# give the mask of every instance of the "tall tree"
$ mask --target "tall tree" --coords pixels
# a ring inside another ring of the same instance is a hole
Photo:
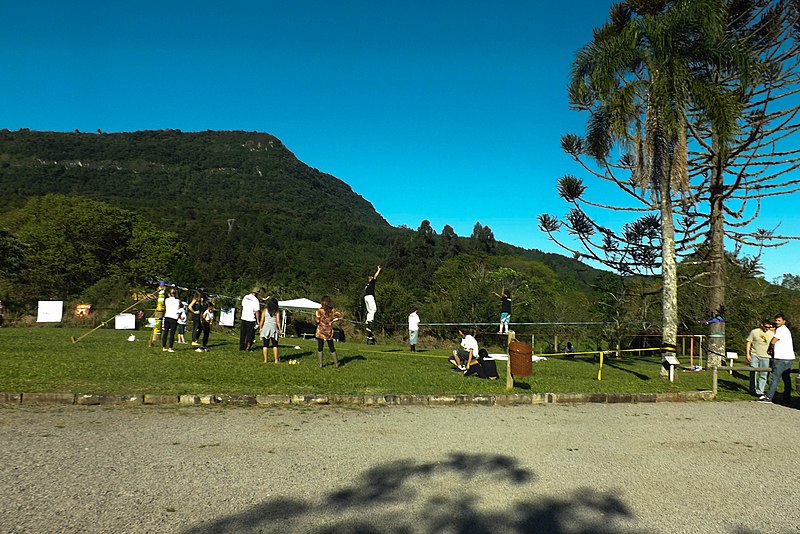
[[[595,31],[594,39],[578,53],[574,62],[570,87],[570,100],[573,108],[590,112],[585,138],[564,136],[562,146],[598,178],[611,181],[642,204],[634,209],[658,214],[656,218],[646,215],[617,234],[593,221],[582,208],[584,187],[581,181],[572,177],[562,178],[559,183],[560,195],[575,206],[563,224],[578,237],[593,258],[622,270],[660,268],[662,281],[662,344],[665,348],[676,345],[678,324],[677,301],[678,280],[677,271],[675,205],[690,206],[694,203],[689,185],[687,128],[689,115],[699,108],[720,137],[727,140],[734,130],[738,109],[736,102],[698,66],[710,63],[723,72],[735,56],[735,43],[725,37],[725,0],[631,0],[612,6],[609,22]],[[552,236],[563,223],[551,216],[542,215],[539,226]],[[591,167],[582,161],[581,156],[592,156],[599,166]],[[688,228],[682,227],[678,247],[685,246]],[[610,153],[613,146],[620,146],[622,157],[614,158]],[[653,244],[661,245],[658,257],[651,253]]]
[[[745,247],[781,246],[787,238],[775,233],[775,229],[754,228],[764,198],[797,191],[800,181],[789,174],[800,166],[800,150],[788,142],[800,127],[798,116],[800,105],[796,97],[800,87],[800,44],[797,39],[800,28],[800,4],[792,1],[758,0],[728,0],[727,5],[726,30],[728,38],[747,46],[754,56],[747,61],[739,61],[736,68],[722,69],[715,63],[704,64],[707,78],[724,87],[728,95],[741,103],[737,130],[731,135],[722,135],[705,119],[702,109],[694,113],[689,123],[695,149],[690,154],[690,167],[696,183],[692,192],[698,201],[688,215],[703,222],[697,228],[707,236],[702,258],[707,264],[708,316],[725,315],[727,278],[726,271],[725,238],[730,239],[738,251]],[[726,352],[724,322],[710,322],[709,362],[715,365]],[[757,255],[754,261],[739,261],[757,269]]]

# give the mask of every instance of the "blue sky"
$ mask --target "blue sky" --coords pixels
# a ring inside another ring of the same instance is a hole
[[[591,29],[606,20],[610,0],[583,0],[568,2],[504,1],[250,1],[172,1],[104,2],[88,0],[23,2],[0,0],[0,77],[0,128],[62,131],[111,132],[153,129],[265,131],[276,136],[304,163],[340,178],[371,203],[392,224],[415,228],[427,218],[438,232],[447,223],[460,235],[469,235],[476,221],[492,229],[497,239],[523,247],[562,252],[537,229],[536,216],[541,213],[563,214],[567,208],[554,191],[557,177],[582,172],[559,150],[562,133],[582,133],[586,116],[568,109],[565,85],[574,53],[591,38]],[[800,273],[792,260],[800,248],[795,245],[764,255],[768,280],[787,272]],[[782,233],[794,233],[796,218],[783,219]],[[758,226],[774,226],[774,216]],[[598,189],[604,199],[615,192]]]

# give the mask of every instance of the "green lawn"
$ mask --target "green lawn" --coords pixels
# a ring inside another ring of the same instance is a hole
[[[360,342],[336,343],[342,367],[334,369],[326,347],[326,368],[317,368],[316,341],[294,338],[282,339],[280,348],[281,364],[264,364],[260,352],[238,352],[238,331],[212,332],[209,353],[195,353],[189,345],[175,345],[176,353],[163,353],[159,347],[147,348],[148,331],[136,331],[137,342],[126,341],[131,332],[100,329],[73,345],[69,337],[85,335],[88,329],[42,328],[0,328],[0,392],[30,392],[188,394],[498,394],[505,393],[506,362],[498,362],[499,381],[488,381],[451,371],[447,359],[448,350],[425,350],[411,354],[405,346],[380,344],[373,347]],[[657,357],[630,357],[620,360],[605,360],[601,381],[596,380],[599,367],[593,357],[578,355],[573,361],[557,357],[533,364],[533,376],[518,378],[513,393],[642,393],[711,390],[711,372],[678,372],[674,384],[660,378]],[[746,374],[721,372],[718,399],[748,399]],[[298,361],[296,365],[287,363],[290,358]]]

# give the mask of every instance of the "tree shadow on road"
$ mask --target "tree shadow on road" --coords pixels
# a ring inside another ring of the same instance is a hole
[[[524,500],[519,498],[524,487],[537,482],[536,474],[520,465],[516,459],[502,455],[453,453],[440,461],[426,462],[402,460],[379,465],[364,472],[355,484],[308,498],[282,498],[268,501],[239,513],[190,527],[186,533],[232,533],[253,532],[276,533],[313,532],[323,534],[364,533],[448,532],[464,534],[500,532],[505,533],[587,533],[636,532],[619,528],[618,520],[636,521],[626,502],[612,494],[582,488],[568,495]],[[492,494],[480,491],[487,485],[503,489]]]

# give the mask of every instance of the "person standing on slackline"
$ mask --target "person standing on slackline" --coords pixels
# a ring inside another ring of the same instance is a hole
[[[364,300],[367,312],[366,321],[366,326],[368,341],[372,341],[374,344],[374,336],[372,330],[372,325],[377,309],[375,298],[375,282],[381,271],[381,265],[377,265],[377,269],[374,275],[369,275],[367,283],[364,290]]]

